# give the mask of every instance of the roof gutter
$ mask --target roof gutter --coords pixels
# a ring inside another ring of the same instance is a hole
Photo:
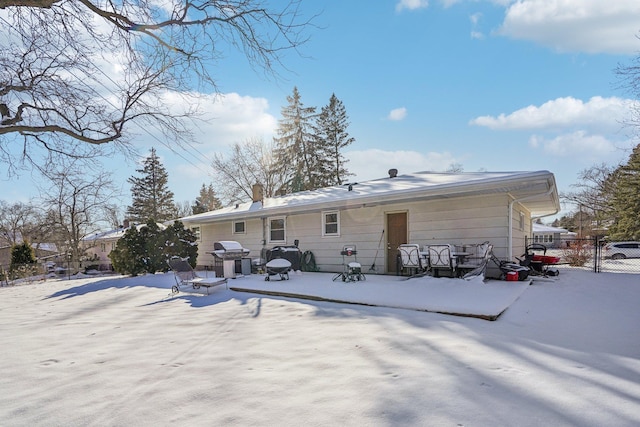
[[[513,207],[516,203],[520,203],[531,199],[543,196],[549,196],[554,192],[556,187],[554,182],[545,193],[531,195],[517,199],[514,198],[509,204],[508,217],[508,248],[507,253],[510,261],[513,257]],[[548,215],[553,215],[559,212],[559,209],[556,209],[554,213]]]
[[[186,223],[205,223],[222,221],[240,217],[244,219],[261,218],[269,216],[288,215],[295,213],[309,213],[318,212],[330,209],[354,209],[410,201],[416,201],[458,197],[473,194],[488,194],[506,191],[504,187],[500,185],[501,181],[492,180],[481,182],[462,182],[446,185],[430,190],[426,195],[423,188],[415,188],[408,191],[402,191],[395,194],[387,194],[381,201],[381,194],[376,194],[351,197],[347,199],[343,198],[333,201],[325,201],[306,204],[301,206],[297,204],[291,205],[285,204],[277,206],[264,206],[264,201],[261,209],[253,211],[243,211],[239,213],[232,210],[226,213],[203,219],[198,218],[198,216],[186,217],[181,220]],[[511,186],[517,186],[524,183],[530,183],[532,179],[536,179],[541,174],[537,172],[528,174],[510,181]],[[538,194],[532,197],[539,197]]]

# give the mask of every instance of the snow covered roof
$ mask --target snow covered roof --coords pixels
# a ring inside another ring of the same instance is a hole
[[[560,209],[554,175],[548,171],[534,172],[496,172],[450,173],[420,172],[362,182],[329,187],[311,191],[305,191],[272,198],[266,198],[261,202],[247,202],[204,213],[181,218],[184,223],[195,224],[242,218],[262,217],[266,215],[279,215],[335,209],[344,209],[365,207],[399,202],[457,197],[469,195],[508,193],[528,207],[534,217],[556,214]]]
[[[86,236],[82,238],[82,241],[87,242],[97,241],[102,240],[109,240],[113,239],[117,240],[121,238],[126,232],[130,227],[127,228],[122,227],[112,230],[91,234]],[[147,225],[146,223],[134,225],[139,230]],[[166,225],[161,223],[157,223],[158,227],[162,230],[166,229]]]
[[[566,233],[570,232],[567,229],[554,227],[546,225],[535,223],[533,223],[532,229],[533,233]]]

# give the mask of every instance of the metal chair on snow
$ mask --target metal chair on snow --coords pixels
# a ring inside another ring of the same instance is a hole
[[[452,246],[449,244],[443,244],[439,245],[428,245],[429,265],[434,277],[439,277],[439,271],[443,269],[446,270],[450,270],[452,275],[455,274],[457,261],[452,255]]]
[[[399,269],[401,273],[404,269],[408,269],[411,271],[415,270],[415,273],[410,276],[419,276],[425,274],[428,268],[428,262],[424,256],[420,251],[420,248],[418,244],[402,244],[398,247]]]

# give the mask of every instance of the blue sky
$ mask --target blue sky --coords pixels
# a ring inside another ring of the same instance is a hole
[[[351,123],[348,131],[357,141],[345,151],[355,181],[384,177],[390,167],[405,173],[428,170],[443,171],[453,164],[460,164],[465,171],[549,170],[555,174],[560,191],[569,190],[581,170],[602,162],[613,165],[628,158],[628,149],[639,141],[631,139],[631,130],[620,125],[629,115],[632,100],[618,86],[614,70],[618,64],[629,64],[640,53],[640,2],[636,0],[431,0],[367,0],[335,1],[305,0],[301,10],[308,17],[318,14],[308,34],[311,40],[301,48],[301,56],[289,51],[284,57],[279,80],[255,72],[241,55],[230,50],[212,73],[218,80],[220,94],[206,94],[201,105],[207,119],[196,132],[198,144],[178,156],[166,146],[175,147],[174,143],[142,133],[133,143],[142,158],[155,146],[169,174],[169,183],[177,202],[194,201],[202,184],[212,182],[210,160],[214,153],[225,153],[231,144],[255,137],[270,142],[287,97],[296,85],[305,106],[323,107],[333,93],[344,103]],[[123,207],[131,202],[127,178],[137,173],[135,159],[116,156],[104,159],[104,165],[123,192]],[[25,200],[37,194],[28,172],[15,178],[0,177],[0,197],[5,200]],[[182,101],[168,95],[177,105]]]

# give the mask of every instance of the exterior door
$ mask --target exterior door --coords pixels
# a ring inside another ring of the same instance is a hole
[[[397,262],[397,249],[399,245],[407,243],[408,230],[407,221],[407,213],[405,212],[387,214],[386,219],[387,225],[386,230],[387,242],[386,259],[387,273],[396,274],[398,265]]]

